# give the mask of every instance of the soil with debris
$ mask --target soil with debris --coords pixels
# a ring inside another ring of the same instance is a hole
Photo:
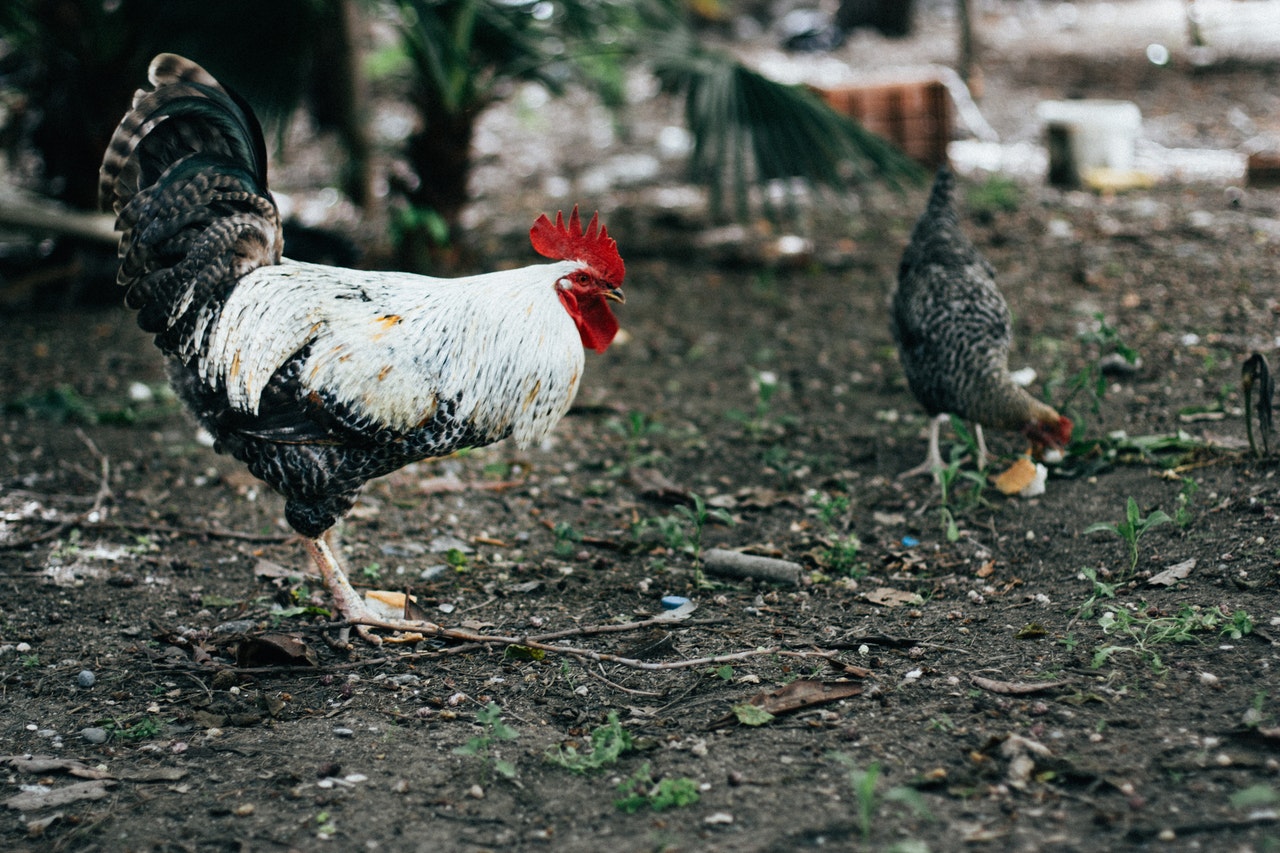
[[[678,217],[637,203],[607,219],[628,261],[625,338],[589,365],[577,405],[546,446],[521,453],[505,444],[411,467],[373,484],[341,530],[341,545],[357,583],[393,592],[411,591],[430,618],[450,627],[522,643],[444,641],[345,646],[325,615],[326,596],[283,523],[281,499],[204,445],[165,392],[158,354],[124,309],[9,315],[0,320],[0,838],[6,850],[1269,850],[1280,842],[1280,529],[1274,459],[1249,453],[1240,365],[1275,346],[1280,191],[1167,183],[1109,198],[970,178],[961,183],[965,226],[997,270],[1016,319],[1015,367],[1034,366],[1037,388],[1064,405],[1078,423],[1072,450],[1037,498],[1006,497],[962,460],[945,489],[895,475],[923,459],[926,422],[905,388],[886,326],[885,297],[926,190],[870,193],[855,209],[814,215],[811,249],[798,255],[770,253],[771,236],[698,249]],[[1275,63],[1169,68],[1161,84],[1114,92],[1117,80],[1149,80],[1145,57],[1101,75],[1079,53],[1041,63],[1011,50],[986,65],[988,90],[1105,81],[1111,93],[1131,96],[1165,129],[1218,127],[1231,109],[1276,91]],[[712,549],[734,550],[798,563],[798,585],[715,575]],[[1022,448],[1010,437],[990,437],[1007,464]],[[1186,99],[1186,85],[1214,91],[1214,99]]]

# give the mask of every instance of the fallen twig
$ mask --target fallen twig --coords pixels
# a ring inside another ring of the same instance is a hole
[[[1049,682],[1015,682],[999,681],[972,674],[971,680],[974,685],[990,692],[1006,695],[1020,695],[1037,693],[1066,686],[1071,683],[1066,680],[1061,680]]]
[[[265,544],[286,542],[297,534],[256,534],[213,528],[180,527],[156,523],[107,520],[92,521],[88,519],[91,510],[68,519],[58,520],[32,518],[11,520],[10,524],[53,524],[53,528],[40,534],[20,540],[9,542],[0,542],[0,550],[21,550],[56,538],[70,528],[80,528],[90,530],[116,529],[133,532],[168,534],[178,536],[189,536],[214,539],[228,539]]]
[[[799,584],[802,568],[800,564],[790,561],[748,554],[722,549],[708,549],[703,556],[703,566],[708,573],[743,579],[761,580],[774,583],[794,586]]]

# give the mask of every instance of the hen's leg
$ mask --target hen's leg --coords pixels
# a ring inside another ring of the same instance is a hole
[[[898,479],[903,479],[927,473],[931,473],[936,481],[940,480],[938,470],[944,467],[940,451],[940,430],[942,422],[949,419],[948,414],[940,414],[931,419],[929,426],[928,451],[926,461],[898,475]]]
[[[991,461],[991,457],[988,452],[984,437],[982,425],[974,422],[973,426],[978,452],[977,466],[980,471],[986,469]]]
[[[382,618],[370,612],[361,596],[350,583],[346,573],[330,546],[327,532],[317,539],[304,538],[305,547],[317,566],[340,614],[349,623],[356,626],[361,637],[376,644],[381,642],[378,638],[368,632],[367,628],[382,628],[390,630],[428,634],[441,632],[442,628],[434,623],[415,620]]]

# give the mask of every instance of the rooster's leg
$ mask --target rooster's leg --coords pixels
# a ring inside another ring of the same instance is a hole
[[[948,414],[940,414],[931,419],[929,426],[928,453],[924,462],[898,475],[898,479],[903,479],[927,473],[932,474],[936,482],[940,479],[938,472],[945,467],[940,452],[940,430],[942,422],[950,419]]]
[[[361,596],[350,583],[344,569],[330,546],[327,532],[317,539],[304,538],[305,547],[320,571],[327,589],[332,597],[337,610],[348,623],[355,626],[360,637],[377,645],[382,641],[368,632],[367,628],[380,628],[397,631],[429,634],[442,632],[442,627],[430,622],[414,620],[382,618],[371,612],[366,606]]]

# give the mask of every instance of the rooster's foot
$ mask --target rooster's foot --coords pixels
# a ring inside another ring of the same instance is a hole
[[[358,636],[373,645],[381,645],[384,640],[371,632],[371,629],[380,629],[424,636],[440,634],[444,629],[440,626],[425,620],[403,619],[384,617],[371,611],[360,595],[349,582],[347,575],[330,546],[327,533],[319,538],[305,538],[304,544],[320,571],[326,586],[334,600],[335,608],[347,623],[355,628]]]

